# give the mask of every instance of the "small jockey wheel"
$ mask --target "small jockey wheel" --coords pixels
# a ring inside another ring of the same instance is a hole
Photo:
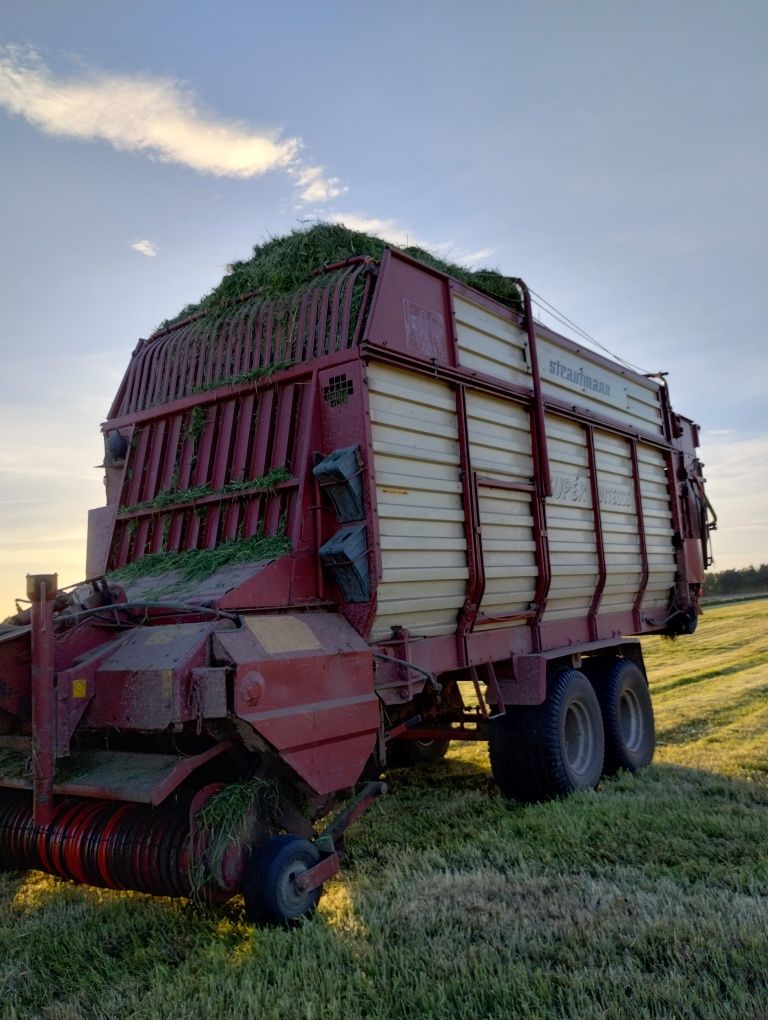
[[[295,924],[302,918],[314,913],[322,892],[322,887],[306,890],[298,889],[296,882],[298,876],[315,866],[320,861],[320,853],[314,844],[303,838],[293,835],[278,835],[255,847],[247,863],[243,887],[246,915],[249,921],[271,924]]]

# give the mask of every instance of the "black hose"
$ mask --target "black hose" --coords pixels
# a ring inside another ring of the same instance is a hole
[[[379,652],[372,652],[374,658],[378,658],[410,669],[424,676],[436,692],[442,691],[442,686],[433,674],[405,660]]]

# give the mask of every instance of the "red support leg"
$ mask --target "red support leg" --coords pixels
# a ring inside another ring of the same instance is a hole
[[[53,601],[58,590],[57,575],[27,575],[27,593],[31,603],[31,626],[32,662],[31,679],[33,784],[33,819],[37,826],[48,826],[53,819],[53,786],[55,770],[56,726],[56,702],[54,662]]]

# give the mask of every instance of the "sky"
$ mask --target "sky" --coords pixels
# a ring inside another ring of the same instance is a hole
[[[525,279],[535,291],[614,353],[649,372],[666,371],[674,408],[700,423],[708,493],[719,515],[714,570],[768,562],[768,287],[768,4],[759,0],[474,0],[391,0],[383,6],[349,2],[144,0],[3,0],[0,22],[0,618],[10,612],[29,572],[57,572],[63,585],[83,578],[87,510],[104,502],[100,427],[137,340],[216,284],[232,260],[249,256],[252,244],[316,219],[337,220],[477,266],[487,264]]]

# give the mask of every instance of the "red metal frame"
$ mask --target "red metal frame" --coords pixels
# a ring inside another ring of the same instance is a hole
[[[547,528],[545,499],[540,489],[537,497],[532,500],[532,511],[538,571],[536,588],[532,607],[535,613],[531,626],[532,636],[532,648],[538,652],[542,647],[541,621],[547,605],[547,598],[551,585],[552,575]],[[540,421],[538,413],[531,409],[530,414],[531,426],[534,436],[539,427]],[[537,459],[534,459],[534,472],[538,471]],[[531,452],[539,447],[533,446]]]
[[[455,392],[459,451],[464,512],[464,528],[468,574],[467,589],[464,605],[459,615],[456,634],[457,642],[457,665],[468,665],[466,641],[467,634],[471,632],[477,618],[485,587],[485,575],[483,554],[480,533],[480,516],[476,476],[472,469],[466,405],[466,392],[464,386],[456,385]]]
[[[521,289],[524,299],[524,319],[528,342],[528,354],[530,362],[533,392],[533,406],[535,414],[535,428],[534,432],[535,448],[534,463],[535,479],[541,498],[547,497],[552,495],[549,461],[546,433],[545,405],[539,368],[535,321],[533,316],[532,301],[529,289],[521,278],[512,278],[512,282]]]
[[[679,450],[668,450],[665,458],[670,506],[674,531],[676,536],[675,549],[675,555],[677,566],[676,590],[677,602],[676,609],[681,609],[685,607],[689,593],[689,583],[686,573],[685,548],[684,539],[687,535],[683,524],[681,504],[682,500],[681,488],[685,485],[685,481],[679,476],[686,473],[678,469],[683,467],[683,453]]]
[[[596,458],[593,429],[591,425],[584,425],[588,462],[595,540],[598,565],[598,575],[594,592],[588,615],[590,639],[595,640],[599,639],[597,616],[607,578],[605,550],[603,535],[597,462]]]
[[[372,270],[370,259],[355,260],[319,277],[310,298],[305,290],[296,308],[293,298],[262,300],[256,295],[246,296],[230,315],[212,319],[210,313],[200,313],[159,331],[149,340],[140,341],[134,352],[133,361],[109,413],[110,420],[117,420],[150,407],[174,403],[182,393],[210,387],[218,380],[265,369],[287,360],[300,363],[349,347],[354,343],[364,321],[371,292],[370,277]],[[363,290],[363,300],[353,331],[350,319],[353,291],[359,279]],[[275,325],[290,320],[296,323],[291,350],[285,348],[286,337]]]
[[[641,576],[632,611],[634,628],[637,633],[642,629],[641,607],[649,579],[649,565],[642,500],[641,483],[636,441],[630,439],[628,442],[630,453],[637,525],[641,562]]]
[[[33,784],[33,815],[35,824],[39,826],[49,825],[53,817],[53,787],[55,771],[56,729],[57,714],[55,681],[53,604],[58,588],[57,575],[29,575],[27,579],[27,593],[32,605],[31,641],[32,653],[31,686]]]

